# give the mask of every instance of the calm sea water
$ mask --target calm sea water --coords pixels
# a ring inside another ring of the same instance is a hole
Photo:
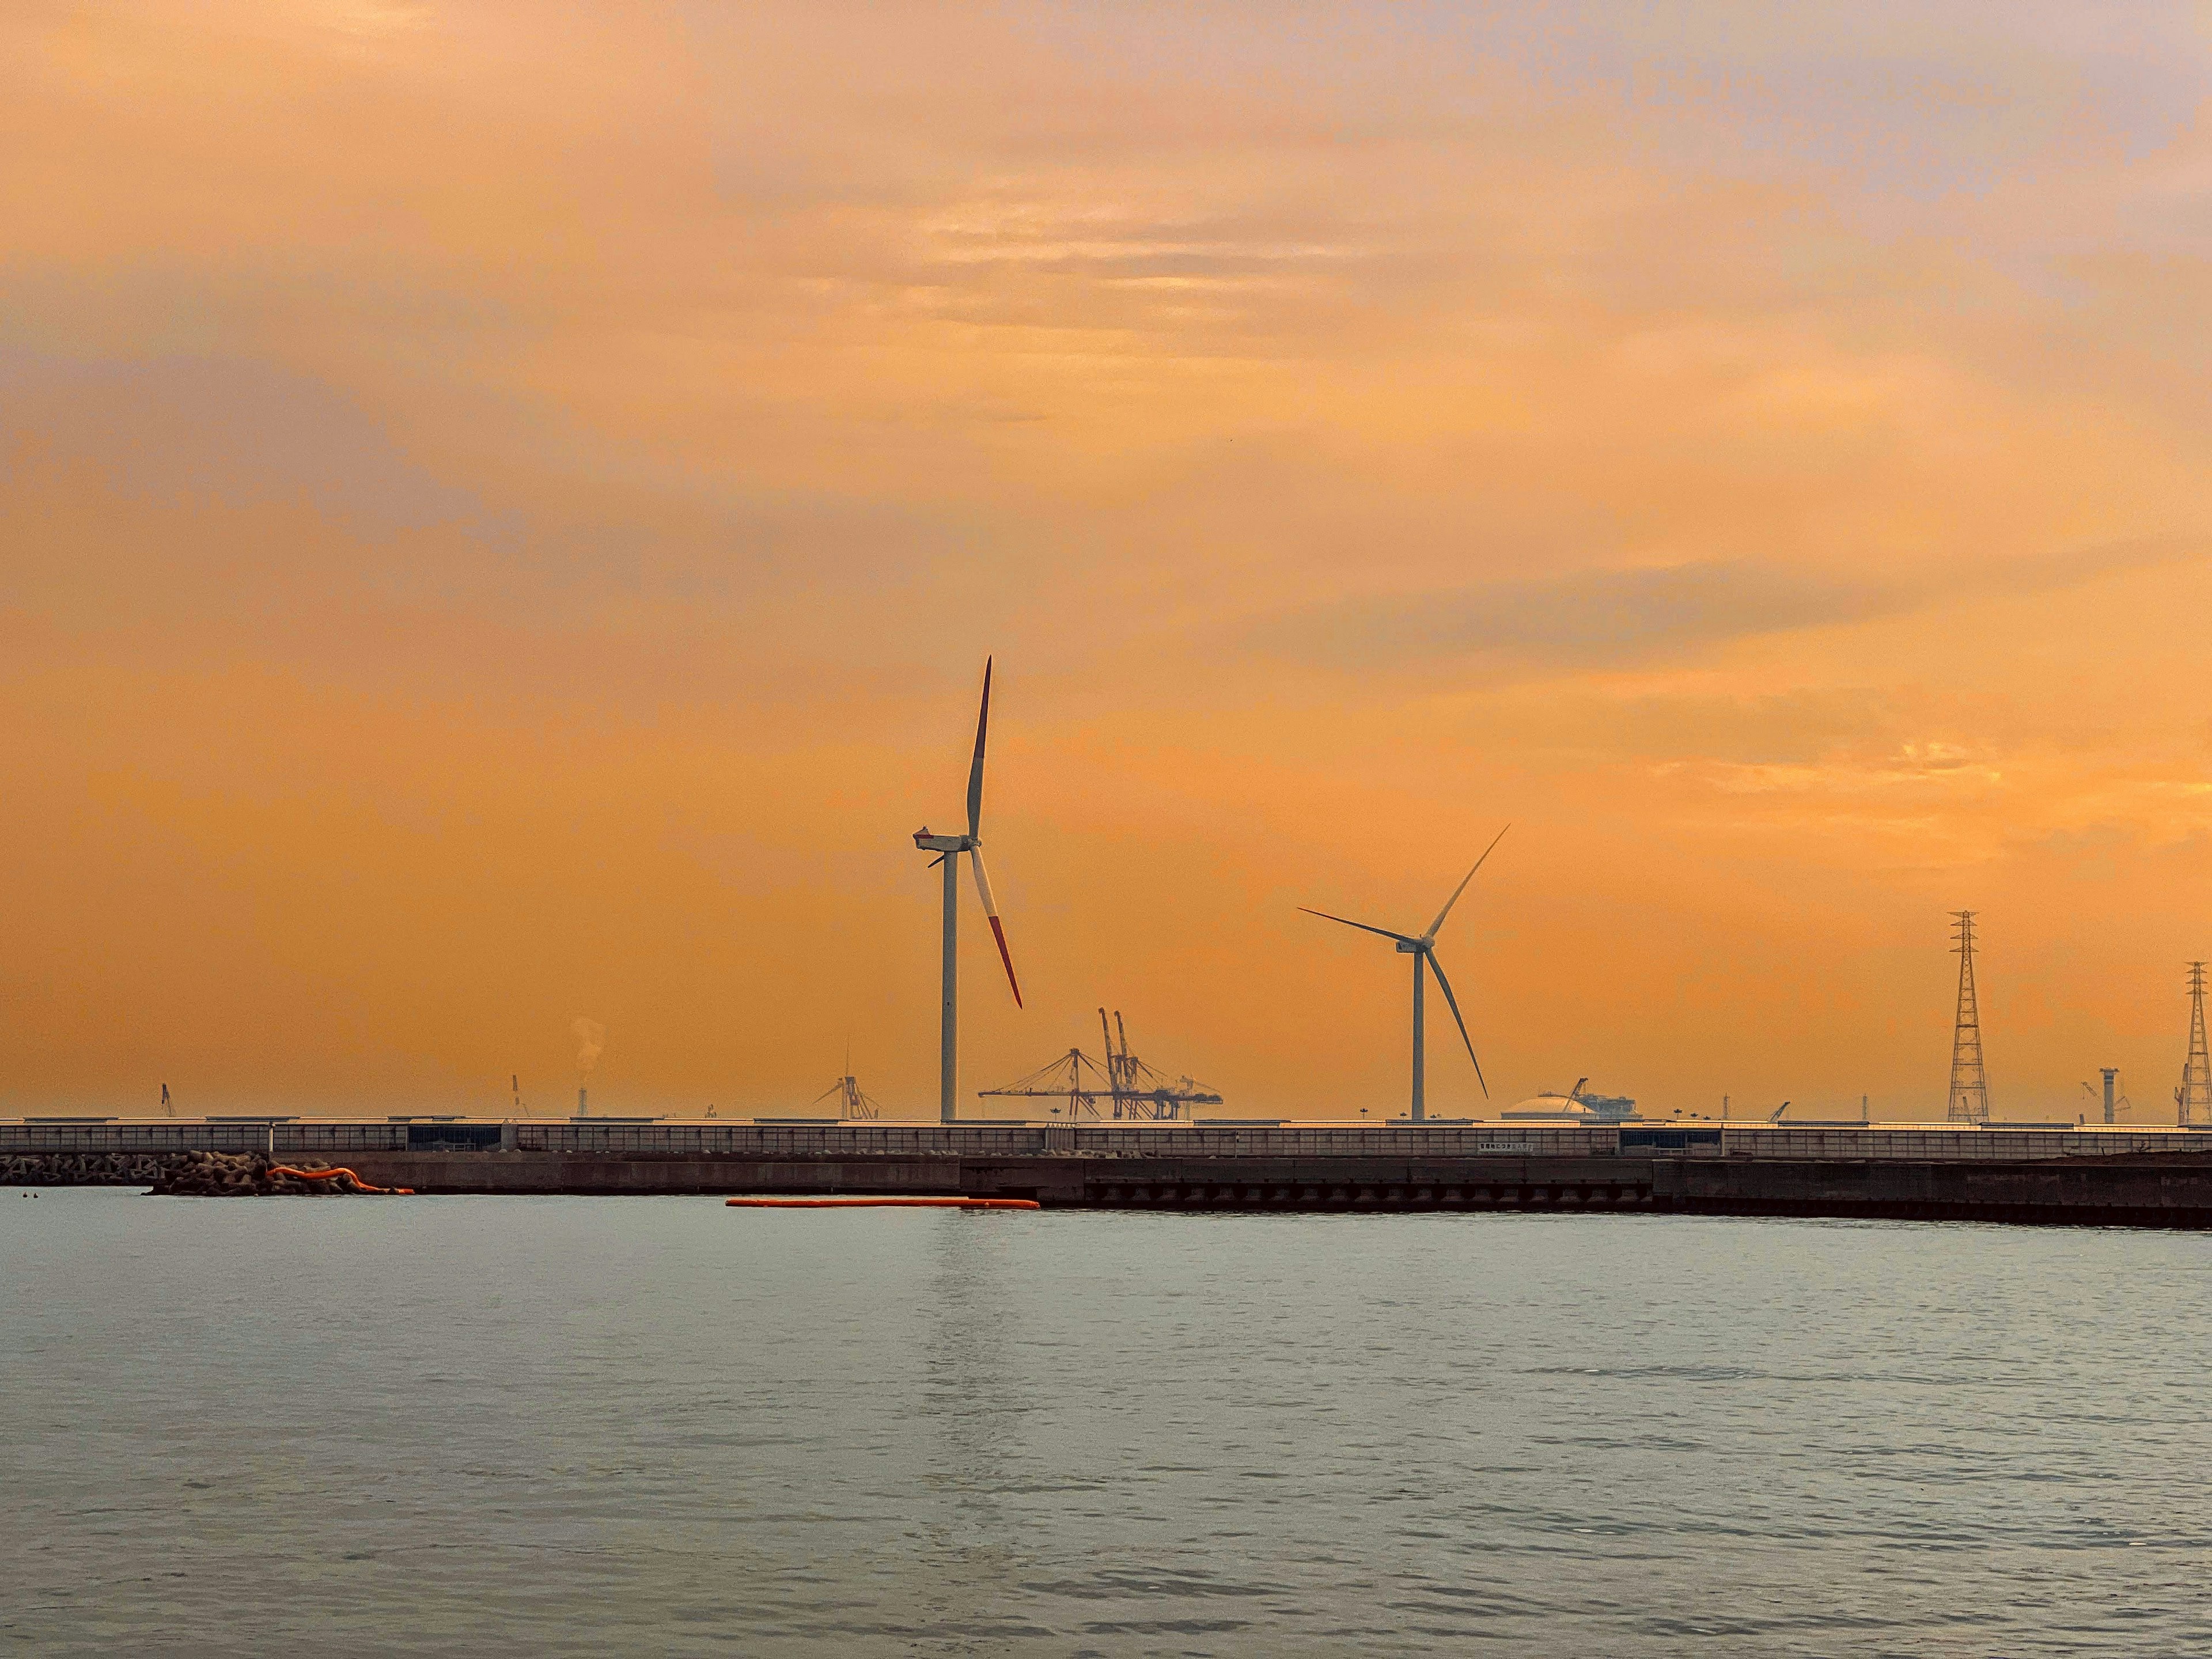
[[[730,1212],[713,1200],[169,1200],[118,1192],[0,1190],[0,1649],[43,1653],[224,1652],[906,1654],[2149,1655],[2212,1653],[2211,1237],[2111,1231],[1666,1218]]]

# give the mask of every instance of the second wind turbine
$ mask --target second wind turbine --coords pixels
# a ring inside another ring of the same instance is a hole
[[[1433,972],[1460,1031],[1486,1097],[1488,1090],[1450,985],[1434,951],[1435,939],[1462,894],[1507,830],[1502,829],[1455,890],[1426,932],[1417,937],[1298,906],[1303,912],[1395,940],[1397,952],[1413,956],[1413,980],[1411,1121],[1418,1122],[1425,1119],[1425,980],[1427,973]]]
[[[1018,1008],[1023,1002],[983,860],[980,834],[992,666],[988,657],[967,798],[968,831],[963,835],[933,835],[926,825],[913,836],[915,848],[939,854],[932,864],[943,866],[943,935],[940,1072],[940,1118],[946,1124],[956,1121],[957,1068],[957,1033],[958,863],[963,853],[972,860],[975,887],[1002,959]]]

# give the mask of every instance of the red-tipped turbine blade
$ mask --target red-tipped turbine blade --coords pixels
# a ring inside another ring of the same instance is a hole
[[[970,849],[969,855],[979,898],[997,943],[1018,1006],[1023,1006],[1022,997],[998,913],[986,866],[979,847]]]
[[[994,915],[988,918],[1005,967],[1018,1008],[1024,1006],[1004,933],[1000,919]]]

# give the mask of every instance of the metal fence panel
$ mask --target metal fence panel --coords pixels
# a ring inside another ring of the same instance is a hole
[[[1850,1127],[1791,1128],[1785,1126],[1727,1126],[1723,1142],[1728,1156],[1799,1160],[2014,1161],[2192,1151],[2212,1152],[2212,1138],[2181,1130],[2080,1128],[2043,1130],[1987,1129],[1962,1125]]]
[[[1662,1122],[1630,1126],[1559,1124],[1231,1126],[889,1122],[585,1122],[521,1120],[509,1126],[519,1150],[591,1155],[762,1158],[927,1157],[1291,1158],[1368,1157],[1425,1158],[1490,1156],[1705,1156],[1807,1160],[2006,1161],[2212,1150],[2212,1134],[2145,1128],[2019,1130],[1937,1125],[1807,1127]],[[438,1124],[321,1120],[270,1124],[204,1121],[0,1123],[0,1153],[245,1152],[333,1159],[350,1152],[496,1146],[501,1127],[495,1119]]]

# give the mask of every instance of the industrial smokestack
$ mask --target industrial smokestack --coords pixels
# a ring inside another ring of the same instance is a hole
[[[2104,1121],[2106,1126],[2115,1125],[2115,1084],[2118,1068],[2100,1068],[2103,1080],[2103,1108]]]
[[[577,1116],[589,1115],[586,1082],[604,1050],[606,1028],[588,1018],[579,1017],[572,1024],[572,1030],[579,1042],[578,1066],[579,1080]]]

